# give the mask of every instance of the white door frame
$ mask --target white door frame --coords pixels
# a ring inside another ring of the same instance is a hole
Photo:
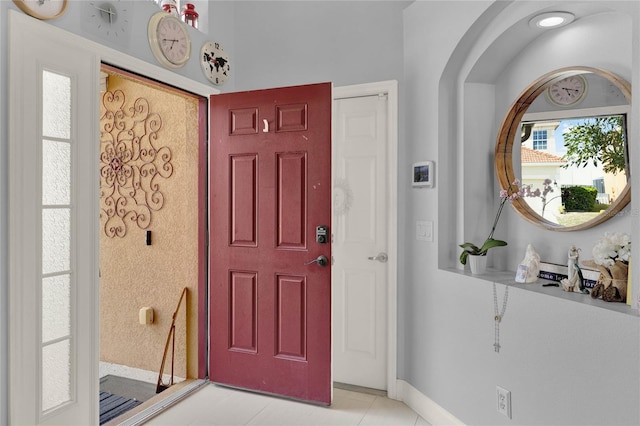
[[[387,250],[389,258],[387,266],[387,397],[397,400],[397,275],[398,259],[397,224],[398,216],[397,212],[398,140],[398,84],[396,80],[354,85],[333,88],[333,100],[348,98],[386,94],[388,99],[387,122],[388,142],[387,173],[388,191],[387,198],[388,204],[387,221],[387,239],[388,243]]]
[[[9,47],[10,76],[9,105],[9,317],[9,422],[19,424],[79,423],[93,421],[97,399],[89,397],[97,380],[92,361],[98,355],[94,353],[93,336],[96,330],[95,311],[97,307],[94,286],[81,285],[96,280],[99,271],[93,235],[98,225],[96,204],[83,202],[95,195],[97,178],[91,162],[77,160],[97,157],[97,144],[82,143],[90,137],[90,123],[97,115],[92,113],[92,102],[77,95],[94,86],[92,53],[49,40],[50,45],[43,45],[40,39],[26,28],[12,25]],[[55,102],[68,108],[68,120],[60,119],[66,131],[52,132],[45,126],[47,112],[55,114],[43,91],[47,85],[47,74],[56,78],[61,85],[60,96]],[[57,161],[65,179],[45,175],[45,166],[52,158],[45,147],[66,146],[67,155],[60,155]],[[43,321],[45,317],[47,289],[58,288],[52,304],[58,308],[51,318],[60,324],[53,333],[47,333]],[[47,246],[47,234],[59,243],[59,257],[54,262],[47,262],[48,255],[41,251]],[[52,198],[44,197],[49,179],[54,179],[62,191]],[[67,223],[52,233],[53,224],[45,218],[50,214],[57,216],[60,224]],[[66,362],[67,369],[57,362]]]
[[[11,33],[16,29],[38,35],[43,43],[51,43],[51,49],[56,49],[58,43],[62,43],[66,46],[76,47],[81,50],[93,52],[95,74],[92,78],[95,83],[95,90],[90,93],[84,94],[96,108],[95,115],[96,119],[90,122],[91,131],[95,136],[96,144],[99,139],[99,129],[98,110],[100,91],[100,66],[104,62],[141,75],[160,80],[168,84],[207,98],[211,95],[218,94],[219,90],[146,62],[113,49],[91,41],[13,10],[9,10],[8,18],[10,38],[19,39],[16,34]],[[99,318],[99,309],[93,309],[93,317],[87,320],[96,325],[94,337],[92,344],[92,353],[86,356],[94,357],[95,371],[92,375],[95,379],[95,388],[98,389],[99,334],[98,330]],[[99,282],[91,282],[93,297],[92,306],[98,306],[99,300]],[[9,121],[9,128],[17,129],[22,118],[21,114],[13,114]],[[8,248],[9,252],[21,250],[20,238],[12,238]],[[95,211],[99,211],[99,198],[91,200],[78,200],[79,203],[90,203]],[[9,215],[17,216],[21,213],[15,205],[9,204]],[[99,239],[94,240],[95,265],[99,263],[98,254]],[[11,286],[14,279],[9,279],[9,290],[13,297],[18,296],[15,292],[11,293]],[[22,273],[14,267],[10,278]],[[12,318],[8,318],[8,327],[12,328],[17,325],[12,323]],[[20,336],[18,330],[14,330],[13,336]],[[98,418],[97,407],[93,407],[96,411],[94,418]],[[12,389],[7,389],[9,396]],[[10,298],[9,303],[14,304]],[[98,394],[96,390],[96,399]]]

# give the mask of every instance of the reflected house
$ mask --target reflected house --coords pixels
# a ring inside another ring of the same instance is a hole
[[[541,150],[535,150],[522,145],[521,150],[522,176],[522,186],[530,186],[532,192],[538,189],[542,191],[544,187],[544,180],[549,179],[556,183],[552,185],[553,193],[548,194],[547,199],[547,204],[544,210],[544,218],[556,222],[562,205],[560,190],[560,178],[563,172],[567,171],[561,167],[567,163],[560,157]],[[543,200],[538,197],[527,197],[526,200],[533,210],[542,215],[543,207]]]
[[[597,202],[603,204],[610,204],[624,188],[626,184],[626,176],[623,172],[615,174],[605,172],[601,164],[595,165],[591,163],[584,166],[566,166],[567,162],[563,158],[565,151],[564,146],[556,146],[556,130],[563,122],[558,120],[534,122],[530,132],[521,147],[522,179],[522,185],[530,185],[532,193],[538,188],[541,192],[544,187],[544,180],[551,179],[553,192],[548,194],[544,211],[544,218],[557,223],[562,206],[560,189],[564,186],[592,186],[598,189]],[[543,213],[543,200],[538,197],[527,197],[525,201],[539,214]]]

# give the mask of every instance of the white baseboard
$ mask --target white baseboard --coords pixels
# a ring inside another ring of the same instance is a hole
[[[117,364],[99,361],[99,377],[101,378],[107,375],[113,375],[137,380],[149,383],[156,384],[158,379],[158,373],[156,372],[131,367]],[[169,383],[171,376],[165,373],[163,376],[163,383]],[[178,383],[186,379],[174,376],[174,383]]]
[[[435,402],[416,389],[404,380],[397,380],[397,396],[399,400],[403,402],[416,412],[430,424],[436,426],[441,425],[464,426],[464,423],[458,419]]]

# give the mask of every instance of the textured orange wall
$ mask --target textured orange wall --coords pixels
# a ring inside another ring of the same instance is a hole
[[[157,146],[169,146],[172,154],[173,173],[169,178],[160,180],[160,189],[165,198],[164,205],[159,211],[152,212],[150,227],[146,228],[152,231],[152,246],[145,243],[146,230],[133,223],[128,224],[125,237],[107,237],[101,227],[100,282],[100,360],[152,371],[159,371],[165,344],[174,312],[183,288],[188,287],[186,302],[182,304],[176,323],[175,376],[197,378],[198,370],[197,338],[198,334],[197,312],[198,292],[198,198],[198,104],[195,98],[173,92],[162,91],[150,85],[111,74],[108,81],[108,91],[122,90],[125,95],[125,111],[139,98],[148,99],[150,111],[160,114],[162,126],[158,132]],[[143,305],[154,308],[154,320],[152,325],[139,325],[138,312]],[[170,357],[163,372],[170,373]],[[101,118],[105,107],[101,105]]]

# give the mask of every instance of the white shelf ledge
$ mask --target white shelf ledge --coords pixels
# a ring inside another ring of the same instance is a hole
[[[500,271],[489,269],[486,274],[478,275],[473,275],[468,271],[464,271],[453,268],[447,268],[443,270],[458,275],[469,276],[481,280],[506,285],[533,292],[567,300],[596,308],[605,309],[623,314],[639,317],[638,311],[625,303],[613,302],[606,302],[600,299],[593,299],[590,295],[579,293],[563,291],[561,287],[543,287],[542,284],[547,283],[552,283],[552,281],[539,278],[535,283],[515,283],[515,271]]]

